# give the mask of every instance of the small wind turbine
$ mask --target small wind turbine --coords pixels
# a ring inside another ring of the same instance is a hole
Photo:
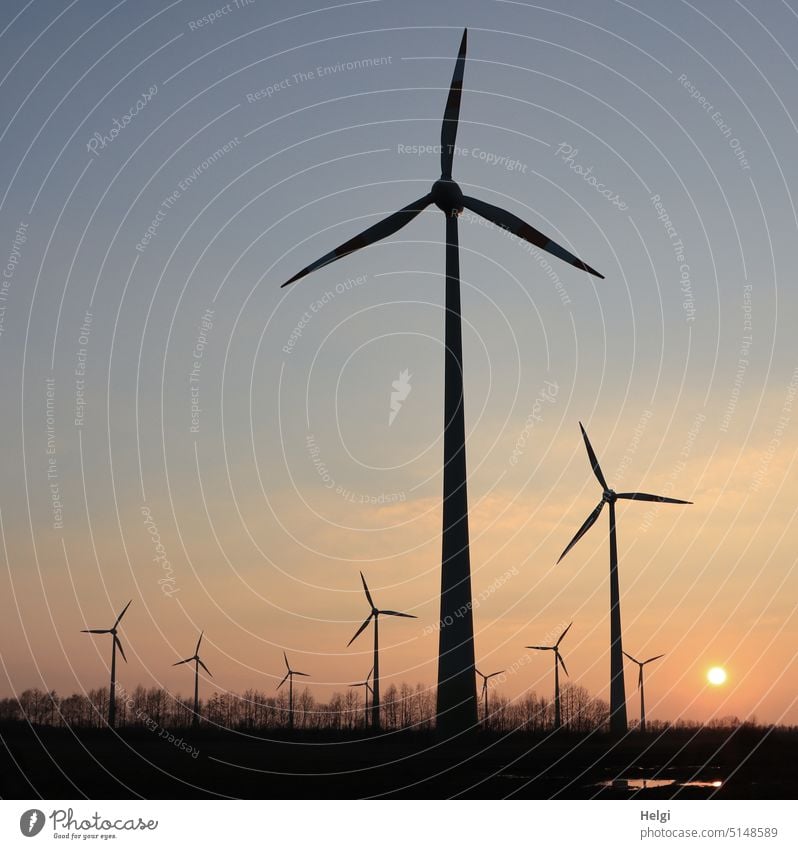
[[[127,604],[117,618],[113,626],[108,629],[92,629],[82,630],[81,633],[100,634],[112,634],[113,638],[110,687],[108,717],[108,724],[110,728],[114,728],[116,710],[115,699],[116,677],[116,649],[118,647],[123,659],[127,662],[121,643],[117,635],[117,629],[122,618],[132,602],[131,599]]]
[[[305,677],[310,677],[309,674],[293,670],[290,668],[285,651],[284,652],[284,658],[287,671],[285,676],[277,687],[278,691],[287,679],[289,682],[289,729],[293,730],[294,726],[293,692],[293,676],[297,675]]]
[[[195,668],[194,704],[193,711],[192,725],[195,727],[199,724],[199,708],[198,687],[199,675],[198,671],[200,665],[207,672],[209,676],[213,677],[209,670],[200,658],[198,653],[204,632],[201,633],[197,643],[194,655],[188,658],[175,663],[173,666],[194,662]]]
[[[555,657],[555,722],[554,720],[555,729],[559,729],[561,725],[560,689],[559,682],[559,665],[561,665],[566,675],[568,675],[567,669],[559,649],[560,644],[565,636],[572,626],[572,622],[562,633],[556,642],[553,646],[527,646],[526,649],[539,650],[550,650],[554,651]]]
[[[615,504],[618,499],[624,499],[679,504],[691,504],[692,502],[639,492],[617,493],[609,488],[584,428],[580,421],[580,427],[593,471],[603,490],[602,499],[585,521],[558,559],[558,564],[576,543],[581,539],[597,520],[605,504],[609,504],[610,554],[610,619],[611,641],[610,651],[611,671],[610,694],[610,731],[615,734],[625,734],[627,730],[621,627]]]
[[[482,695],[484,706],[484,715],[483,724],[485,728],[487,728],[488,722],[488,680],[491,678],[503,673],[504,670],[499,671],[486,675],[482,673],[477,669],[475,667],[475,673],[483,679],[482,691]]]
[[[506,231],[580,270],[601,278],[601,274],[557,243],[509,211],[464,194],[452,175],[456,146],[467,49],[467,33],[464,29],[444,111],[440,139],[440,176],[425,195],[362,231],[295,274],[282,285],[286,286],[335,261],[393,235],[433,204],[445,217],[445,304],[443,480],[440,622],[449,624],[440,629],[438,658],[437,727],[446,735],[465,732],[477,724],[477,711],[470,561],[463,381],[463,363],[458,218],[466,208]]]
[[[640,731],[645,734],[646,728],[645,705],[644,696],[644,688],[643,667],[647,664],[664,657],[664,654],[652,657],[642,662],[638,661],[625,651],[623,653],[628,659],[637,664],[639,668],[638,687],[640,694]]]
[[[361,686],[365,688],[364,697],[364,726],[368,728],[369,714],[369,693],[373,694],[373,689],[369,681],[374,671],[372,667],[364,681],[348,685],[353,688]]]
[[[380,725],[380,696],[379,683],[378,624],[380,615],[385,615],[409,618],[417,618],[416,616],[391,610],[378,610],[374,603],[362,572],[360,574],[367,600],[372,609],[369,615],[349,642],[347,647],[351,645],[358,636],[366,629],[373,618],[374,622],[374,651],[373,674],[372,703],[372,728],[379,731]]]

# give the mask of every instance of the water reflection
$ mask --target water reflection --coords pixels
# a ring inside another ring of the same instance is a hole
[[[621,778],[599,782],[600,786],[616,790],[642,790],[660,788],[671,786],[701,788],[719,788],[723,785],[721,780],[695,780],[683,781],[674,778],[666,779]]]

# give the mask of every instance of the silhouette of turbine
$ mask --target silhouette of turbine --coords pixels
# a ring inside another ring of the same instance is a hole
[[[117,633],[117,629],[121,620],[132,602],[131,599],[118,616],[113,626],[108,629],[90,629],[82,630],[81,633],[98,634],[113,634],[112,649],[111,673],[108,714],[108,724],[110,728],[115,728],[115,722],[116,709],[115,700],[116,678],[116,649],[118,647],[123,659],[127,662],[121,642],[118,637]]]
[[[287,286],[308,274],[351,253],[388,237],[397,232],[432,203],[446,215],[446,241],[443,493],[441,595],[437,703],[437,726],[443,735],[452,736],[477,726],[477,706],[469,543],[463,383],[462,333],[459,260],[458,217],[465,207],[518,237],[576,267],[598,277],[603,276],[552,240],[510,212],[464,194],[452,177],[452,171],[465,65],[467,34],[464,30],[445,109],[441,132],[441,175],[427,194],[350,239],[301,270],[282,285]]]
[[[637,664],[639,668],[638,685],[638,689],[640,693],[640,729],[641,733],[645,733],[646,729],[645,704],[644,695],[644,685],[643,666],[665,656],[663,654],[653,657],[641,662],[637,660],[625,651],[623,653],[628,659]]]
[[[627,730],[627,718],[625,696],[621,626],[615,506],[616,500],[621,499],[680,504],[691,504],[692,502],[639,492],[617,493],[609,488],[584,428],[580,421],[580,427],[592,469],[603,490],[602,499],[582,525],[558,559],[558,564],[576,543],[581,539],[597,520],[605,504],[609,504],[610,574],[610,626],[611,638],[610,655],[611,671],[610,694],[610,731],[615,734],[625,734]]]
[[[483,683],[481,693],[483,700],[484,711],[483,726],[486,729],[488,725],[488,680],[491,678],[503,673],[504,669],[499,671],[485,675],[475,668],[475,673],[483,679]]]
[[[561,710],[560,697],[559,674],[559,665],[561,665],[564,672],[568,676],[568,671],[559,649],[560,644],[565,636],[572,626],[572,622],[562,633],[556,642],[553,646],[526,646],[527,649],[546,651],[544,650],[552,650],[555,654],[554,667],[555,665],[555,718],[554,723],[555,729],[561,728]]]
[[[285,651],[284,652],[284,657],[287,673],[276,689],[279,690],[287,679],[289,682],[289,729],[293,731],[294,725],[293,690],[293,676],[297,675],[305,677],[310,677],[309,674],[293,670],[290,668]]]
[[[371,611],[366,619],[346,646],[351,645],[358,636],[366,629],[373,618],[374,622],[374,658],[372,671],[373,675],[371,721],[372,729],[379,730],[381,722],[380,717],[380,690],[378,624],[380,615],[385,615],[409,618],[417,618],[416,616],[391,610],[378,610],[375,605],[362,572],[360,574],[367,601],[371,607]]]
[[[200,665],[205,670],[210,677],[213,677],[208,668],[199,657],[199,649],[203,636],[204,632],[201,633],[197,643],[194,655],[188,658],[173,664],[173,666],[194,662],[195,667],[194,696],[194,701],[192,723],[193,727],[197,727],[199,722],[199,706],[198,687],[199,675],[198,671]]]
[[[369,720],[369,701],[368,697],[370,692],[373,697],[373,689],[369,681],[374,671],[373,666],[364,681],[348,685],[353,688],[360,687],[365,687],[364,698],[364,727],[368,728]]]

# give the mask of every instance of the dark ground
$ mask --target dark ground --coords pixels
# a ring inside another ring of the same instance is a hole
[[[90,799],[135,798],[355,798],[387,796],[397,798],[674,798],[797,798],[798,732],[749,728],[693,731],[675,730],[642,736],[634,732],[618,742],[603,734],[577,735],[565,733],[536,737],[525,734],[478,735],[461,744],[438,745],[434,736],[416,732],[396,732],[376,738],[361,734],[299,733],[266,739],[260,735],[207,730],[174,732],[176,737],[199,752],[197,756],[145,729],[129,729],[114,733],[104,730],[33,729],[21,723],[0,727],[0,794],[1,798]],[[679,783],[647,790],[603,787],[600,782],[620,778],[722,782],[720,787],[689,787]]]

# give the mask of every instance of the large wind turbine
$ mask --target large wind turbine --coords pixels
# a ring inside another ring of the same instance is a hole
[[[641,662],[637,660],[625,651],[623,653],[628,659],[637,664],[639,668],[638,687],[640,694],[640,729],[641,733],[645,733],[646,729],[645,705],[644,694],[644,685],[643,666],[665,656],[663,654],[653,657]]]
[[[445,355],[442,562],[437,707],[437,726],[446,736],[476,727],[477,709],[469,546],[463,383],[463,369],[458,230],[458,217],[465,207],[520,238],[597,277],[603,276],[575,256],[512,213],[462,193],[452,174],[465,64],[467,35],[464,31],[444,113],[441,134],[441,175],[427,194],[350,239],[300,271],[282,285],[287,285],[336,260],[394,234],[432,203],[446,215]]]
[[[611,670],[610,693],[610,729],[612,733],[620,734],[626,733],[627,729],[622,646],[615,507],[616,500],[621,499],[680,504],[691,504],[692,502],[638,492],[617,493],[609,488],[584,428],[580,421],[580,427],[593,471],[603,490],[602,499],[585,521],[558,559],[558,564],[597,520],[605,504],[609,504],[610,572],[610,627],[611,637],[610,656]]]
[[[297,675],[305,677],[310,677],[309,674],[293,670],[291,668],[288,662],[286,654],[284,650],[284,657],[287,673],[276,689],[279,690],[287,679],[289,682],[289,729],[293,730],[294,726],[293,691],[293,676]]]
[[[213,677],[209,670],[200,658],[198,653],[204,632],[201,633],[197,643],[194,655],[188,658],[175,663],[173,666],[194,662],[195,668],[194,697],[194,701],[192,725],[196,727],[199,722],[199,706],[198,687],[199,675],[198,671],[200,665],[207,672],[209,676]]]
[[[371,611],[366,619],[349,642],[348,647],[367,628],[373,618],[374,622],[374,657],[373,666],[372,707],[371,711],[372,721],[372,727],[377,731],[380,727],[380,682],[378,644],[378,624],[380,615],[385,615],[409,618],[417,618],[416,616],[391,610],[379,610],[375,605],[362,572],[360,574],[367,601],[371,607]]]
[[[364,727],[368,728],[369,714],[369,693],[373,694],[373,689],[370,683],[370,679],[374,671],[372,667],[364,681],[351,684],[350,687],[354,688],[359,687],[364,687]]]
[[[115,725],[116,706],[115,701],[116,675],[116,649],[118,647],[123,659],[127,662],[122,646],[117,634],[117,629],[122,618],[133,600],[130,600],[118,616],[113,626],[108,629],[92,629],[82,630],[81,633],[100,634],[113,634],[112,647],[111,673],[108,714],[108,724],[112,729]]]
[[[484,708],[484,715],[483,724],[484,728],[487,728],[489,715],[488,710],[488,680],[498,675],[502,674],[504,670],[499,671],[485,675],[475,668],[475,673],[483,679],[482,689],[481,693],[482,693]]]
[[[526,646],[527,649],[546,651],[551,649],[554,653],[555,679],[555,718],[554,723],[555,729],[561,728],[561,708],[560,697],[559,674],[559,665],[568,676],[567,668],[559,650],[560,644],[571,627],[573,623],[571,623],[562,633],[556,642],[553,646]]]

